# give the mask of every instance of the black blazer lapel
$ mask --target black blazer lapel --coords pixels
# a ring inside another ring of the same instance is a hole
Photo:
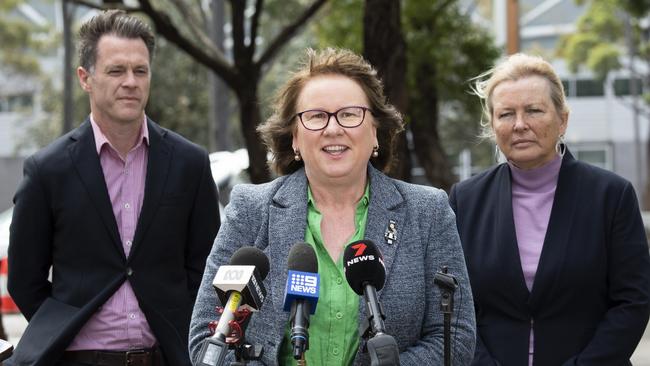
[[[166,131],[155,124],[151,120],[147,119],[149,135],[149,147],[147,163],[147,169],[143,202],[137,225],[132,249],[130,253],[130,259],[136,253],[151,222],[159,205],[161,197],[166,185],[171,159],[173,149],[165,138]]]
[[[529,305],[534,308],[541,305],[544,300],[549,298],[563,266],[569,239],[570,230],[579,196],[575,188],[581,186],[581,177],[572,173],[575,160],[568,151],[563,159],[559,175],[544,243],[534,282]]]
[[[71,136],[71,140],[75,141],[68,146],[68,151],[79,176],[83,183],[93,204],[94,204],[105,225],[108,232],[120,254],[125,257],[124,251],[122,245],[107,187],[95,145],[95,141],[90,120],[88,118]]]
[[[506,273],[504,280],[509,282],[506,287],[520,296],[528,297],[529,292],[525,282],[520,257],[514,222],[514,216],[512,208],[512,188],[510,170],[507,164],[503,164],[498,173],[494,193],[496,197],[496,205],[494,213],[496,214],[495,229],[496,238],[495,243],[497,252],[497,256],[496,260],[503,263],[512,263],[502,268]]]

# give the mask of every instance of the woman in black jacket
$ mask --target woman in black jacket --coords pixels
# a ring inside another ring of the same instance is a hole
[[[484,102],[487,132],[494,137],[498,148],[508,161],[452,187],[450,196],[467,262],[477,314],[477,346],[473,365],[535,366],[576,365],[627,365],[645,329],[649,314],[650,269],[647,243],[636,196],[630,183],[617,175],[575,160],[563,142],[569,114],[561,81],[548,63],[540,58],[517,53],[478,78],[475,90]]]

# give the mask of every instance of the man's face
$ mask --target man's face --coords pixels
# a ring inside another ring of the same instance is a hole
[[[144,109],[148,100],[151,76],[148,50],[143,40],[139,38],[132,39],[119,37],[114,35],[103,35],[98,42],[95,66],[89,71],[80,66],[77,71],[81,87],[89,94],[92,116],[98,124],[123,124],[141,123],[144,117]]]

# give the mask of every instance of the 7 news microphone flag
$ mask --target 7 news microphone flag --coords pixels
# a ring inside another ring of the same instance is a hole
[[[284,311],[290,311],[290,319],[291,331],[290,336],[293,349],[293,358],[297,360],[303,359],[304,353],[309,347],[309,336],[308,332],[309,322],[309,315],[315,312],[319,294],[319,290],[320,278],[318,272],[318,261],[314,250],[309,244],[300,242],[293,245],[289,252],[288,263],[288,275],[285,288],[284,305]]]
[[[231,333],[231,327],[235,326],[239,327],[238,323],[234,322],[235,316],[239,309],[244,309],[250,311],[259,311],[267,294],[262,282],[269,273],[269,261],[267,256],[260,250],[254,247],[242,247],[235,252],[231,258],[229,265],[221,266],[218,270],[213,281],[213,285],[224,308],[213,336],[207,338],[202,347],[198,360],[197,366],[222,366],[229,347],[227,338]],[[236,343],[243,342],[238,339]],[[243,339],[243,329],[241,335]]]
[[[371,366],[399,366],[399,352],[397,344],[394,338],[386,333],[384,321],[385,316],[376,292],[383,288],[386,276],[382,253],[371,240],[361,240],[349,244],[344,250],[343,261],[346,278],[352,290],[364,298],[367,312],[368,324],[361,325],[359,333],[367,340],[366,344],[371,361]]]

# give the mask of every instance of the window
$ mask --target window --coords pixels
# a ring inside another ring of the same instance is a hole
[[[571,151],[577,159],[595,166],[612,171],[612,162],[611,147],[606,144],[591,144],[586,146],[571,146]]]
[[[567,97],[572,96],[572,91],[570,88],[570,84],[568,80],[563,80],[561,81],[564,89],[565,94]]]
[[[604,96],[604,88],[603,83],[595,80],[587,79],[577,79],[576,84],[575,97],[585,97]]]
[[[614,84],[614,91],[616,96],[627,96],[631,95],[631,84],[629,78],[625,78],[623,79],[615,79]],[[643,92],[643,84],[641,79],[634,79],[636,86],[638,95],[641,95]]]
[[[23,93],[24,94],[10,95],[0,96],[0,113],[5,112],[5,113],[12,112],[30,112],[33,110],[34,102],[34,98],[33,94]]]
[[[603,83],[595,80],[589,79],[563,79],[562,82],[564,89],[566,97],[591,97],[604,96],[604,87]]]

